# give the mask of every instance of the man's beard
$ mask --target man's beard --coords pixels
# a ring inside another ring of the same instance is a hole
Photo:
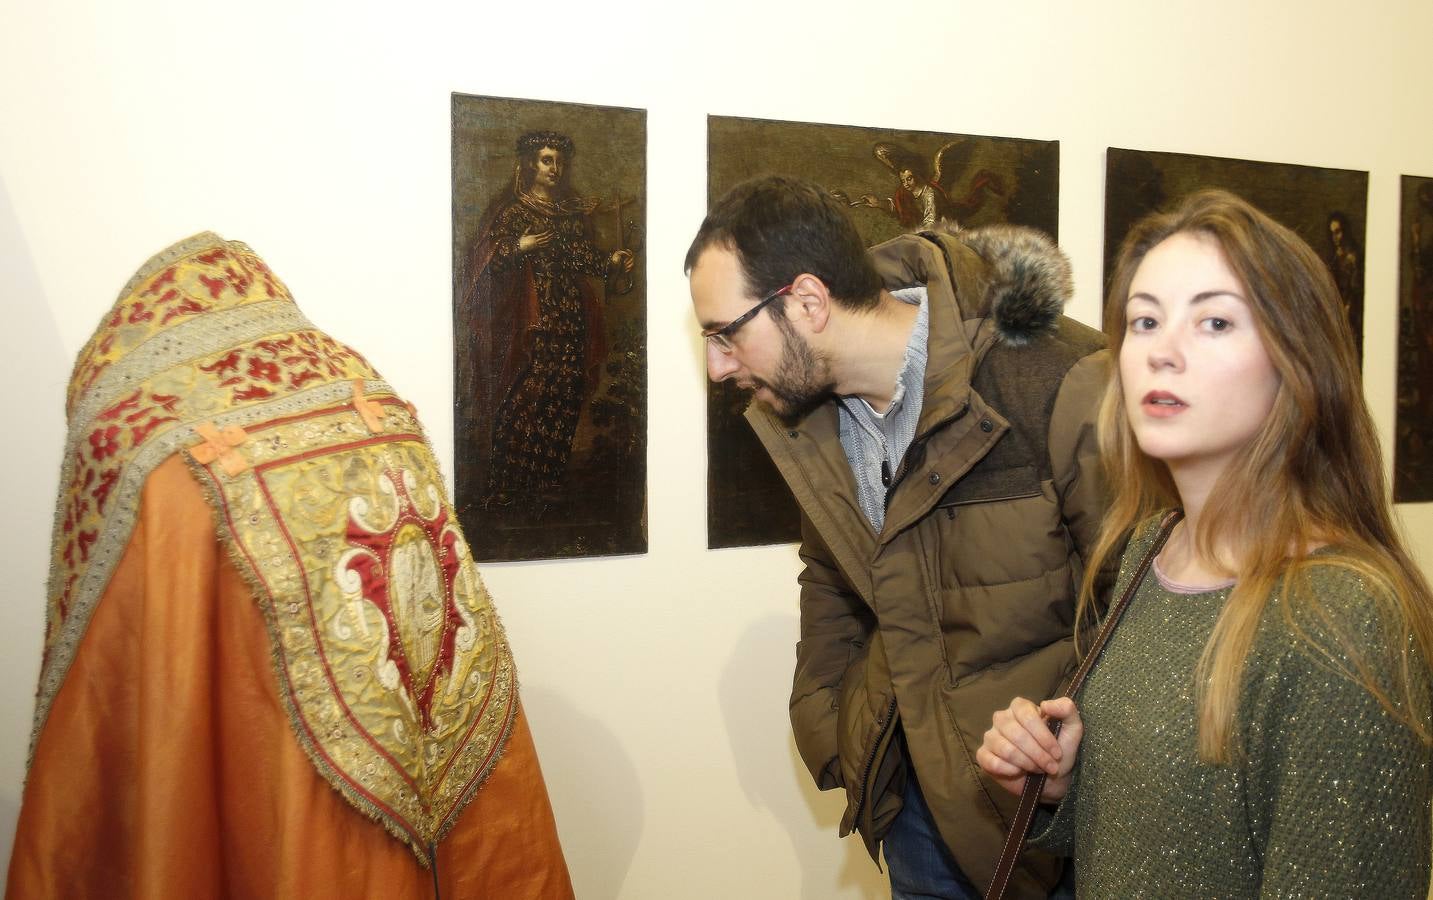
[[[781,359],[771,380],[753,379],[756,388],[765,387],[777,401],[769,404],[778,417],[788,425],[794,425],[828,400],[834,393],[835,385],[830,376],[828,363],[825,357],[815,352],[806,341],[797,335],[793,327],[781,317],[777,317],[776,322],[782,334],[783,350]]]

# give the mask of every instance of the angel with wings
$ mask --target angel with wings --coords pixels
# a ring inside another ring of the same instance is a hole
[[[842,191],[832,191],[832,196],[852,207],[865,207],[884,211],[895,217],[903,228],[914,230],[929,230],[939,222],[956,227],[983,208],[992,196],[1003,203],[1008,201],[1008,188],[999,174],[987,168],[974,166],[978,142],[967,138],[959,138],[945,144],[938,150],[930,167],[921,155],[898,144],[881,142],[874,144],[873,153],[897,178],[898,185],[893,195],[884,198],[868,193],[852,200]]]

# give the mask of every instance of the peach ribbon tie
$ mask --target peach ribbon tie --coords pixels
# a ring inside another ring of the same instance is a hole
[[[249,468],[249,462],[236,448],[247,440],[247,434],[242,428],[236,425],[225,426],[222,430],[216,427],[213,422],[206,422],[196,426],[195,431],[204,440],[191,447],[190,451],[195,460],[206,465],[217,460],[226,474],[233,477]]]

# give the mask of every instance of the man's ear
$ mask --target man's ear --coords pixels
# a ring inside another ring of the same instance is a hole
[[[828,288],[820,278],[809,273],[801,273],[793,280],[791,293],[787,302],[787,315],[794,321],[798,319],[805,322],[809,330],[815,333],[822,333],[829,323],[833,304],[832,296]]]

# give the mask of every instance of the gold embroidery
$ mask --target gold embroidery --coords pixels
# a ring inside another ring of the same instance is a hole
[[[255,453],[250,470],[233,477],[212,462],[199,468],[218,504],[235,559],[251,577],[275,637],[275,664],[301,740],[313,759],[350,801],[374,816],[421,855],[446,832],[494,762],[516,710],[515,675],[503,634],[441,485],[435,461],[405,406],[385,403],[391,426],[379,437],[352,428],[352,411],[328,410],[248,430]]]

